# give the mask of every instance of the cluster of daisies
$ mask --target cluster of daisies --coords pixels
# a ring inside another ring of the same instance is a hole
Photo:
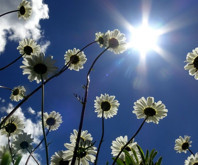
[[[185,161],[184,164],[187,165],[198,165],[198,153],[194,154],[191,150],[190,148],[191,146],[192,141],[190,140],[190,136],[185,135],[184,137],[180,136],[175,141],[175,145],[174,149],[175,149],[177,153],[181,153],[182,152],[187,153],[188,150],[191,154]]]
[[[17,155],[25,153],[31,153],[34,151],[33,146],[32,144],[34,139],[33,140],[32,135],[27,133],[23,131],[25,128],[25,123],[17,116],[14,115],[12,116],[6,120],[6,121],[3,125],[1,130],[0,128],[1,135],[5,135],[7,136],[9,140],[9,144],[6,146],[1,146],[0,153],[0,162],[2,155],[6,152],[4,151],[8,151],[10,152],[13,159],[14,160],[17,156]],[[46,130],[51,131],[57,130],[60,125],[62,122],[62,117],[58,112],[52,111],[49,115],[46,111],[44,114],[44,123]],[[6,117],[4,117],[0,119],[2,120]]]

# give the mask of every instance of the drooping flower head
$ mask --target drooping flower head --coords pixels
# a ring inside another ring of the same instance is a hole
[[[113,151],[111,153],[115,158],[123,148],[128,141],[128,136],[121,136],[119,137],[118,137],[113,141],[112,142],[111,150]],[[125,150],[127,150],[130,155],[134,156],[132,150],[133,148],[134,152],[135,150],[139,161],[140,163],[141,161],[141,157],[139,153],[139,151],[137,147],[137,142],[134,142],[134,138],[127,146],[126,148],[125,146]],[[122,152],[119,157],[121,159],[124,161],[125,161],[125,154],[126,153]]]
[[[192,140],[191,142],[190,140],[190,136],[186,136],[185,134],[184,138],[180,136],[175,141],[175,145],[174,149],[178,152],[176,153],[181,153],[182,152],[187,153],[187,152],[189,148],[190,147],[191,147]]]
[[[18,7],[18,11],[19,9],[18,13],[18,17],[19,19],[23,18],[24,20],[28,19],[31,15],[32,11],[32,8],[29,1],[25,0],[22,0],[22,1]]]
[[[185,71],[186,70],[189,70],[189,75],[194,76],[195,79],[198,80],[198,48],[194,48],[196,49],[192,50],[192,52],[188,53],[186,59],[187,64],[184,66]]]
[[[104,110],[104,117],[105,119],[110,118],[117,114],[118,108],[120,104],[119,104],[118,100],[115,100],[115,96],[111,96],[107,94],[101,94],[101,96],[99,97],[97,96],[95,101],[94,99],[95,105],[94,103],[95,112],[99,113],[98,114],[97,116],[101,118],[102,117],[102,113]]]
[[[24,86],[19,86],[15,87],[12,89],[10,98],[12,101],[16,101],[17,102],[23,99],[25,96],[26,88],[25,90]]]
[[[63,151],[57,151],[59,152],[55,152],[55,154],[51,157],[51,161],[50,165],[69,165],[69,161],[63,159]]]
[[[23,133],[18,135],[15,139],[13,143],[15,150],[16,150],[21,153],[27,153],[31,152],[32,148],[32,147],[31,143],[33,142],[33,138],[31,138],[31,135],[24,132]]]
[[[108,39],[105,39],[105,44],[103,44],[107,47],[109,47],[108,51],[109,50],[115,53],[115,54],[119,54],[124,52],[127,48],[126,39],[124,34],[123,33],[119,33],[121,32],[117,29],[116,29],[112,31],[109,31],[109,30],[105,33],[105,37]]]
[[[51,130],[57,130],[60,125],[62,122],[62,117],[58,112],[52,111],[49,115],[46,111],[44,114],[44,123],[45,127],[46,127]]]
[[[77,152],[77,156],[76,154],[77,158],[75,164],[76,165],[88,165],[90,161],[91,162],[93,163],[95,160],[95,156],[97,152],[96,151],[96,147],[94,147],[92,142],[87,140],[88,141],[80,141],[79,146]],[[69,150],[63,151],[63,156],[64,160],[66,160],[71,161],[73,157],[75,147],[76,143],[65,143],[64,146]]]
[[[42,53],[41,53],[37,55],[32,55],[31,57],[23,58],[25,59],[21,62],[25,65],[23,65],[19,67],[23,69],[23,73],[24,75],[27,74],[29,75],[28,78],[31,82],[35,80],[38,83],[43,80],[46,80],[50,74],[55,74],[57,69],[58,68],[54,66],[55,61],[53,60],[53,56],[47,56],[47,57]]]
[[[21,119],[16,116],[11,116],[11,117],[7,119],[5,123],[3,124],[3,128],[0,130],[2,134],[9,136],[16,135],[22,132],[24,128],[24,124]],[[4,118],[2,118],[1,120],[2,122]]]
[[[193,154],[188,157],[186,161],[185,159],[185,165],[198,165],[198,154],[197,152],[194,156]]]
[[[24,56],[24,57],[29,56],[31,56],[33,54],[35,55],[40,53],[41,49],[40,51],[40,45],[36,45],[38,44],[32,39],[25,39],[19,42],[19,46],[16,48],[19,50],[20,54]]]
[[[146,122],[152,122],[158,124],[160,119],[162,119],[167,116],[167,113],[168,111],[165,106],[161,101],[155,102],[153,97],[147,97],[147,99],[146,99],[143,97],[142,97],[133,104],[136,106],[132,107],[135,109],[131,112],[135,113],[138,119],[142,118],[146,119],[147,117]]]
[[[69,69],[71,70],[80,71],[78,70],[83,69],[83,66],[87,60],[86,56],[85,56],[84,52],[80,51],[82,52],[78,52],[81,50],[74,48],[73,50],[69,49],[68,52],[67,50],[64,56],[65,62],[65,64],[67,64],[70,62],[72,63],[69,65]]]
[[[81,132],[80,141],[86,142],[84,141],[92,141],[93,139],[90,133],[89,134],[87,130],[82,130]],[[72,143],[76,143],[77,138],[78,134],[78,132],[75,128],[73,131],[73,133],[71,133],[70,138],[70,142]]]

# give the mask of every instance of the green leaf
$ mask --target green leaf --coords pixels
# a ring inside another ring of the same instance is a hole
[[[125,155],[125,161],[126,165],[136,165],[136,164],[133,158],[126,149],[125,151],[124,149]]]
[[[160,157],[156,164],[157,165],[161,165],[162,159],[162,157]]]
[[[138,165],[140,163],[138,158],[137,155],[136,151],[132,148],[132,151]]]
[[[9,152],[10,151],[6,151],[3,155],[2,158],[1,165],[10,165],[11,163],[11,156]]]
[[[15,164],[13,165],[19,165],[20,162],[22,157],[23,156],[19,155],[16,160]]]
[[[123,161],[119,158],[116,160],[116,164],[119,165],[125,165]],[[114,160],[115,160],[115,157],[111,158]]]

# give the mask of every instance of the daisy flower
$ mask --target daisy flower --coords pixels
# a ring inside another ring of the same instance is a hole
[[[27,153],[31,152],[32,148],[32,147],[31,143],[33,142],[33,138],[31,138],[31,135],[24,132],[23,133],[18,135],[15,139],[13,143],[15,150],[16,150],[22,153],[26,153],[29,152]]]
[[[74,48],[73,50],[69,49],[68,52],[67,50],[64,56],[65,62],[65,64],[68,64],[68,62],[71,62],[70,66],[69,64],[69,69],[71,70],[80,71],[78,70],[83,69],[83,66],[87,60],[86,56],[85,56],[84,52],[80,51],[82,52],[78,52],[81,50]]]
[[[55,61],[53,60],[53,56],[44,57],[46,56],[42,53],[41,53],[37,55],[32,55],[30,59],[30,57],[24,58],[25,59],[21,62],[25,65],[23,65],[19,67],[23,69],[23,75],[28,74],[28,79],[32,82],[34,79],[38,84],[42,79],[45,80],[47,79],[49,74],[55,74],[57,67],[54,66]]]
[[[87,130],[84,131],[81,131],[81,136],[80,137],[81,141],[85,142],[86,141],[92,141],[93,139],[90,133],[89,134]],[[70,142],[72,143],[76,143],[77,136],[78,134],[78,132],[75,128],[73,131],[73,135],[71,132],[70,138]]]
[[[102,113],[104,110],[104,117],[105,119],[110,118],[117,114],[118,108],[120,104],[119,103],[116,99],[115,101],[115,96],[110,96],[107,94],[101,94],[101,96],[100,97],[96,96],[96,100],[94,100],[95,104],[94,103],[95,112],[98,112],[97,117],[102,117]]]
[[[16,101],[17,102],[23,99],[25,96],[26,88],[25,90],[24,86],[18,86],[12,89],[10,98],[12,101]]]
[[[25,20],[29,18],[32,12],[32,7],[30,6],[30,2],[26,1],[27,0],[22,0],[22,1],[18,7],[18,11],[19,9],[18,13],[18,17],[19,19],[22,18]]]
[[[17,117],[19,116],[10,116],[12,117],[8,118],[3,126],[3,129],[0,130],[2,134],[9,136],[14,135],[16,135],[22,132],[24,128],[24,125],[20,118]],[[3,117],[2,120],[0,121],[3,121]]]
[[[197,152],[194,156],[193,154],[188,157],[186,161],[185,159],[185,165],[198,165],[198,154]]]
[[[98,43],[100,47],[106,47],[105,44],[106,43],[108,42],[106,41],[107,39],[106,35],[104,33],[98,32],[96,33],[95,34],[95,41],[97,41],[97,43]]]
[[[187,64],[184,66],[185,71],[186,70],[189,70],[189,75],[194,76],[195,79],[198,80],[198,48],[194,48],[196,49],[192,50],[192,52],[188,53],[186,59]]]
[[[115,53],[116,54],[118,54],[123,53],[126,49],[126,39],[124,34],[123,33],[119,33],[121,32],[117,29],[113,30],[115,31],[108,31],[105,33],[105,37],[106,35],[107,39],[105,39],[105,41],[104,45],[107,47],[109,47],[108,51],[109,50]]]
[[[51,157],[51,161],[50,165],[69,165],[69,161],[63,159],[63,151],[58,151],[60,152],[55,152],[55,154]]]
[[[168,111],[165,106],[161,101],[155,102],[153,97],[147,97],[147,99],[146,100],[143,96],[142,98],[138,100],[133,104],[136,106],[132,107],[135,109],[131,112],[135,113],[138,119],[143,118],[147,118],[146,122],[148,123],[151,122],[158,124],[160,119],[162,119],[167,116],[167,113]]]
[[[116,157],[128,141],[128,137],[126,136],[122,137],[124,136],[119,136],[121,137],[117,137],[114,141],[112,141],[111,151],[112,150],[111,154],[115,157]],[[137,147],[137,143],[135,141],[134,143],[134,139],[126,146],[128,147],[124,147],[126,148],[124,149],[128,151],[130,155],[133,155],[135,161],[135,158],[133,154],[132,149],[134,149],[135,150],[139,161],[141,162],[141,155],[140,157],[139,151]],[[122,152],[119,157],[121,159],[124,161],[125,159],[125,154],[126,153]]]
[[[184,138],[180,136],[175,141],[175,145],[174,149],[178,152],[176,153],[181,153],[182,152],[187,153],[187,151],[191,145],[192,141],[190,141],[190,136],[186,136],[185,134]]]
[[[44,123],[45,127],[46,127],[51,130],[57,130],[60,125],[62,122],[62,117],[58,112],[52,111],[49,115],[46,111],[44,114],[44,121],[45,121]]]
[[[97,152],[96,149],[97,148],[92,145],[92,144],[86,142],[84,143],[79,143],[79,147],[77,151],[77,158],[75,162],[75,165],[88,165],[90,161],[91,162],[94,163],[95,159],[95,156]],[[65,143],[64,145],[68,150],[62,152],[64,152],[63,157],[64,159],[70,161],[72,160],[75,147],[75,143]]]
[[[16,48],[19,50],[20,54],[26,56],[24,57],[29,56],[31,56],[29,55],[35,54],[35,55],[40,53],[40,46],[38,45],[37,44],[33,39],[25,39],[19,42],[19,46]]]

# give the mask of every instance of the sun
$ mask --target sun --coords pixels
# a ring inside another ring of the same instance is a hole
[[[131,30],[131,40],[129,44],[129,46],[136,50],[140,52],[141,56],[145,56],[146,55],[148,51],[153,50],[157,47],[157,43],[159,35],[159,34],[158,30],[151,27],[146,24],[144,24],[140,26]]]

